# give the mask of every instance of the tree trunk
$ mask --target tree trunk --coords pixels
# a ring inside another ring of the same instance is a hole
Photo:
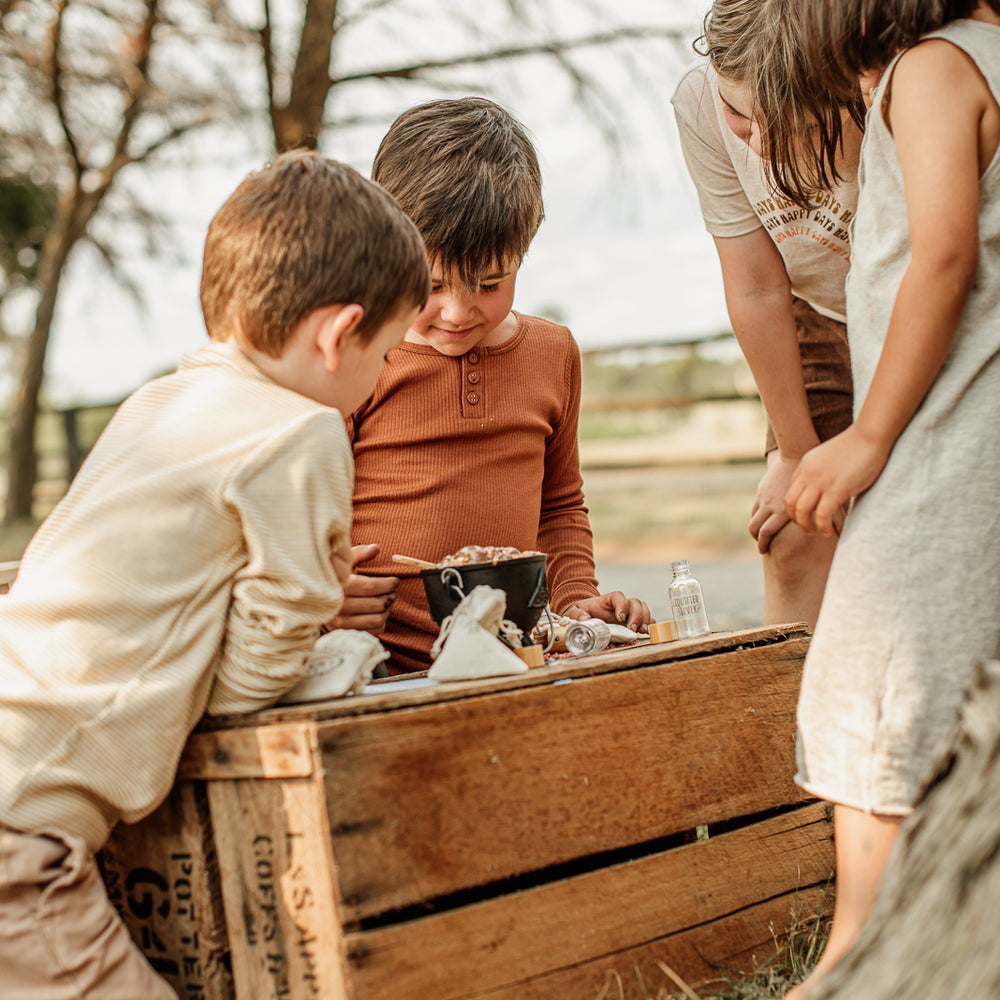
[[[69,255],[99,204],[100,197],[84,194],[76,188],[61,206],[52,234],[43,246],[38,285],[40,294],[34,326],[28,337],[9,429],[8,484],[4,518],[4,524],[32,517],[33,490],[37,479],[37,458],[35,446],[35,434],[41,389],[44,380],[45,360],[60,283]]]
[[[998,944],[997,902],[1000,897],[1000,661],[982,667],[968,699],[955,746],[917,810],[905,823],[872,916],[853,952],[809,995],[810,1000],[984,1000],[1000,996],[1000,948]]]
[[[300,38],[300,46],[293,72],[288,102],[284,106],[272,105],[271,115],[277,152],[300,147],[315,148],[323,127],[325,103],[331,86],[330,65],[335,28],[337,0],[307,0]]]

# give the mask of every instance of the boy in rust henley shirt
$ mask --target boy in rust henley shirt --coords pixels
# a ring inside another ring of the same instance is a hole
[[[353,414],[350,427],[356,471],[352,538],[356,563],[366,562],[365,575],[353,574],[345,589],[345,604],[333,625],[374,631],[393,655],[388,669],[395,673],[427,669],[438,627],[431,617],[418,570],[401,570],[390,558],[396,552],[435,562],[469,544],[545,551],[551,607],[574,618],[596,617],[644,630],[651,617],[645,603],[619,593],[599,594],[577,445],[581,374],[580,351],[567,328],[512,311],[516,273],[543,216],[540,174],[534,148],[519,122],[491,101],[479,98],[431,101],[401,114],[384,138],[374,161],[373,178],[394,196],[422,233],[431,270],[432,296],[397,350],[390,352],[372,398]]]

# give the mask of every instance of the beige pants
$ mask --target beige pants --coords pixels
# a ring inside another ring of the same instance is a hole
[[[27,835],[0,826],[0,997],[9,1000],[177,1000],[176,994],[152,969],[134,943],[108,899],[93,855],[80,839],[59,834]]]

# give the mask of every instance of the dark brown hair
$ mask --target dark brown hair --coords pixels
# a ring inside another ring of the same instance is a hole
[[[388,194],[348,166],[302,149],[283,154],[245,179],[228,198],[211,221],[205,243],[201,283],[201,305],[207,329],[212,339],[224,339],[234,331],[267,355],[279,358],[293,329],[314,310],[331,304],[360,304],[365,312],[356,333],[366,340],[374,336],[382,325],[405,307],[423,307],[431,290],[426,255],[417,229]]]
[[[483,272],[493,264],[519,266],[544,216],[540,172],[535,150],[523,126],[509,112],[485,98],[467,97],[459,99],[435,100],[415,107],[398,116],[383,139],[374,160],[372,177],[395,197],[419,229],[429,255],[447,270],[455,268],[466,285],[474,286]]]
[[[761,132],[763,156],[775,187],[794,202],[808,208],[815,195],[842,179],[836,169],[837,154],[843,143],[843,111],[845,107],[854,121],[862,128],[865,110],[858,88],[851,94],[834,98],[824,86],[809,57],[800,15],[802,0],[716,0],[705,17],[702,36],[695,42],[696,51],[708,56],[719,76],[745,88],[752,104],[752,114]]]
[[[842,96],[856,87],[858,76],[865,71],[882,69],[891,61],[895,54],[911,46],[925,33],[939,29],[953,20],[969,17],[977,7],[977,0],[802,0],[803,21],[809,42],[808,50],[823,83],[833,94]],[[1000,0],[986,0],[992,10],[1000,14]]]

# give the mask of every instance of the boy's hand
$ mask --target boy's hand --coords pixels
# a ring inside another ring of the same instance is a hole
[[[798,464],[798,460],[785,459],[774,455],[769,457],[767,470],[758,485],[749,523],[749,532],[758,542],[758,551],[762,554],[767,552],[774,537],[788,524],[790,519],[785,507],[785,499]]]
[[[636,632],[646,632],[648,623],[653,620],[648,607],[643,601],[636,598],[626,598],[624,594],[616,591],[590,598],[580,600],[565,611],[565,616],[577,620],[584,620],[588,618],[597,618],[606,622],[624,625]]]
[[[828,536],[839,534],[847,501],[861,494],[873,484],[886,464],[890,450],[879,443],[868,439],[858,430],[855,424],[807,453],[800,462],[786,497],[786,510],[793,521],[808,534],[821,533]]]
[[[332,561],[344,591],[344,602],[338,614],[326,625],[327,629],[350,629],[367,632],[376,636],[385,631],[389,610],[395,598],[399,581],[398,577],[378,577],[361,575],[354,572],[356,566],[375,557],[381,549],[376,543],[367,545],[345,546],[333,554]]]

